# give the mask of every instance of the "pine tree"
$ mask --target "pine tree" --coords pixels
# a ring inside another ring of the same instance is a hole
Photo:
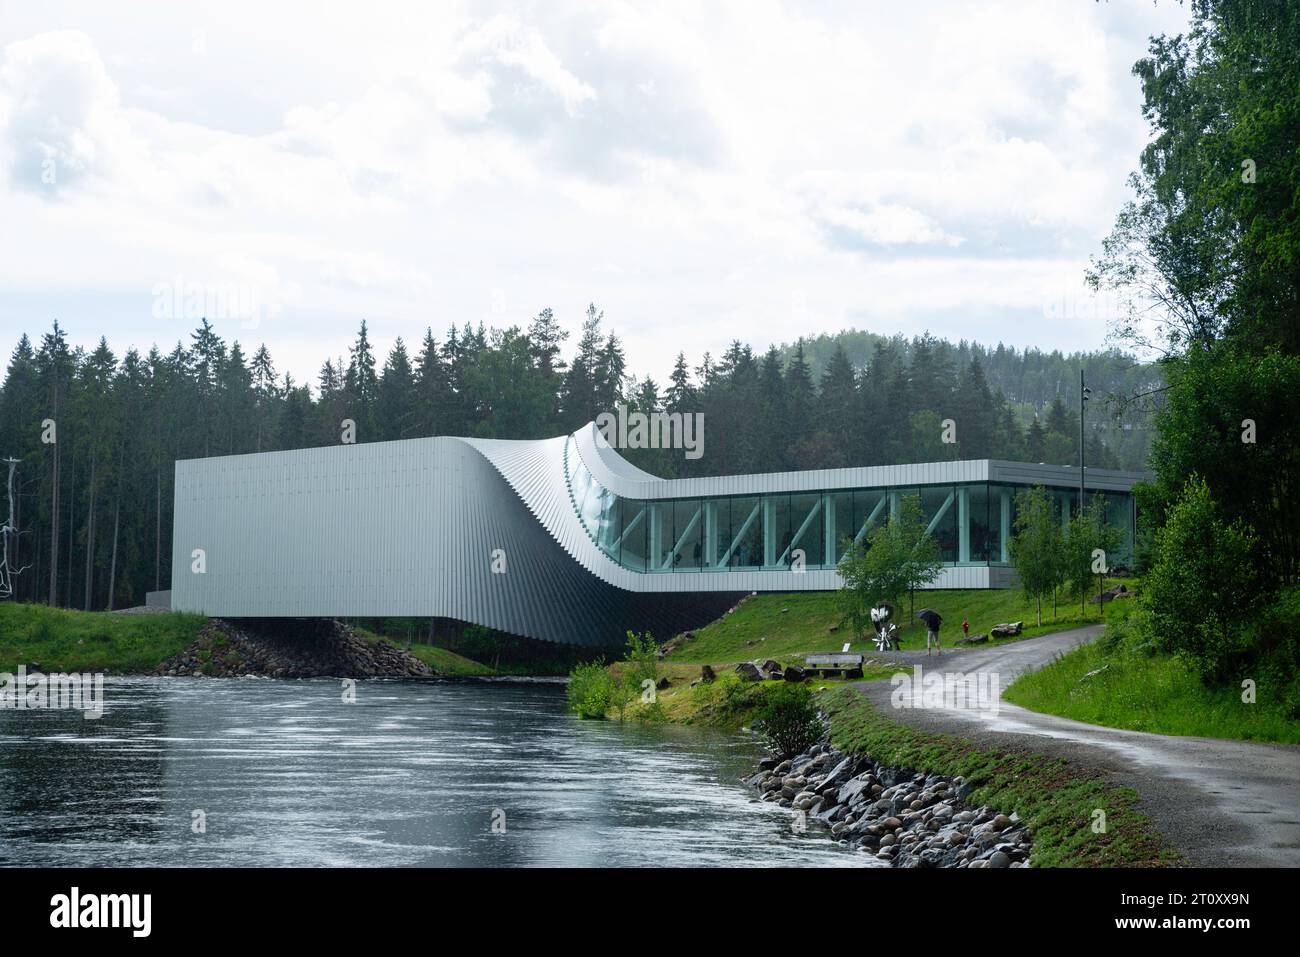
[[[383,368],[377,387],[376,410],[376,423],[377,437],[383,440],[396,440],[407,436],[412,427],[415,416],[415,379],[403,340],[398,336]]]

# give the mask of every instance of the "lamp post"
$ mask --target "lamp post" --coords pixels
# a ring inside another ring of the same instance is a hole
[[[1083,513],[1085,501],[1085,443],[1084,439],[1085,433],[1084,424],[1086,404],[1090,397],[1091,391],[1085,384],[1082,365],[1080,371],[1080,417],[1079,450],[1080,483],[1079,514]]]

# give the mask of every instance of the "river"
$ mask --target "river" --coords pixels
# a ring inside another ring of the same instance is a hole
[[[108,678],[103,716],[92,720],[73,710],[0,711],[0,865],[93,866],[883,866],[875,857],[841,847],[816,827],[795,835],[789,812],[758,801],[738,779],[753,770],[760,749],[750,736],[691,728],[579,721],[566,711],[562,684],[538,681],[412,682],[358,681],[355,703],[344,703],[338,680]]]

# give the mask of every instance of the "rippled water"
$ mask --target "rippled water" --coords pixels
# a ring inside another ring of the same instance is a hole
[[[793,834],[789,812],[758,802],[737,778],[752,771],[759,751],[747,736],[682,728],[579,721],[566,714],[562,685],[539,682],[410,683],[359,682],[356,704],[342,704],[338,681],[107,679],[105,716],[89,721],[76,711],[0,711],[0,865],[242,865],[531,866],[877,865],[875,858],[840,847],[819,830]],[[206,813],[206,834],[191,831],[196,809]],[[504,833],[493,833],[494,814],[504,817]]]

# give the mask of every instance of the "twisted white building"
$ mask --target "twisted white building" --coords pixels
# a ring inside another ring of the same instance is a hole
[[[590,424],[572,435],[531,442],[440,437],[182,461],[176,464],[171,607],[225,617],[444,617],[544,640],[596,646],[621,646],[629,628],[665,637],[711,619],[746,592],[838,589],[836,566],[847,538],[860,538],[895,511],[903,495],[916,494],[946,562],[936,588],[1006,587],[1012,583],[1007,551],[1018,489],[1037,483],[1051,488],[1066,516],[1078,497],[1078,469],[985,460],[667,480],[654,477],[625,461]],[[1109,521],[1125,530],[1124,562],[1132,546],[1136,515],[1130,490],[1142,474],[1088,469],[1087,492],[1105,494]]]

